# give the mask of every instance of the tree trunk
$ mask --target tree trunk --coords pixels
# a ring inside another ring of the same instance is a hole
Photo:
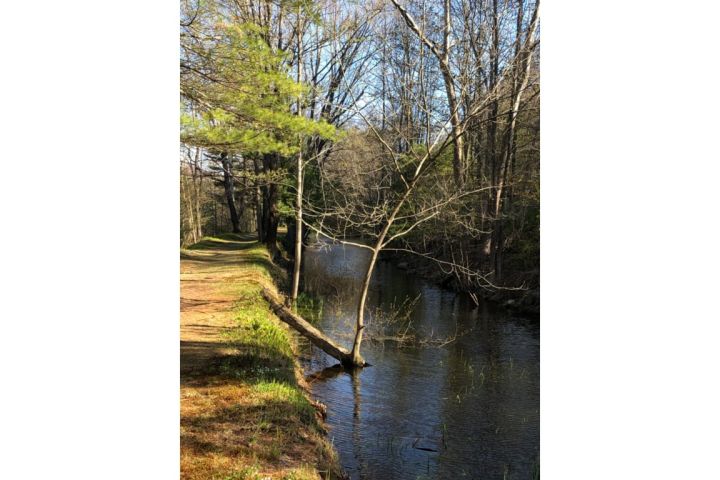
[[[405,192],[391,213],[387,221],[379,235],[375,244],[371,258],[367,268],[358,305],[356,321],[356,329],[355,338],[353,343],[352,356],[354,365],[362,365],[365,363],[360,353],[360,349],[363,337],[364,323],[364,313],[369,287],[376,262],[380,251],[386,246],[385,239],[399,212],[409,197],[414,188],[419,177],[419,171],[409,184]]]
[[[456,93],[453,74],[451,70],[449,57],[451,29],[451,9],[449,0],[444,1],[444,37],[442,51],[440,51],[439,46],[428,38],[405,8],[400,5],[396,0],[391,1],[405,21],[408,26],[429,49],[436,56],[444,81],[450,114],[450,121],[454,143],[453,164],[453,173],[456,186],[461,187],[464,181],[464,172],[465,168],[463,130]]]
[[[194,210],[192,206],[192,200],[191,196],[188,192],[188,179],[183,177],[187,176],[181,171],[180,193],[181,195],[181,216],[184,212],[186,230],[183,234],[181,240],[181,245],[193,244],[197,242],[195,221],[194,216]]]
[[[297,187],[296,204],[296,216],[295,249],[294,260],[293,277],[291,297],[292,302],[296,302],[298,294],[302,256],[302,218],[303,214],[302,209],[303,181],[302,151],[298,155],[297,165],[298,173]]]
[[[263,243],[265,239],[264,224],[264,205],[262,188],[257,178],[255,181],[255,192],[256,214],[256,225],[258,241]],[[256,177],[258,177],[262,172],[260,161],[257,157],[254,161],[254,168]]]
[[[194,234],[198,241],[203,236],[202,229],[201,199],[203,178],[200,162],[200,157],[201,149],[197,146],[193,170],[193,183],[194,189],[195,211],[195,230]]]
[[[496,224],[493,230],[494,235],[493,244],[493,262],[496,279],[500,281],[502,274],[503,234],[502,216],[503,206],[503,194],[507,195],[506,186],[508,182],[508,169],[515,152],[515,142],[517,118],[523,94],[528,82],[532,56],[531,42],[536,30],[538,15],[538,8],[539,2],[537,2],[526,39],[523,51],[520,50],[520,33],[518,32],[516,37],[515,58],[516,65],[513,75],[512,98],[512,107],[508,114],[508,126],[505,144],[500,167],[503,171],[500,177],[495,200],[494,215]],[[520,26],[522,17],[518,17],[518,27]],[[522,9],[522,0],[519,7]]]
[[[358,304],[356,322],[356,331],[351,354],[352,356],[353,363],[357,365],[362,365],[364,362],[360,353],[360,349],[363,336],[363,331],[365,327],[364,322],[364,313],[367,297],[372,276],[379,252],[379,248],[376,247],[373,251],[370,261],[367,268]],[[382,245],[382,240],[379,240],[378,245]]]
[[[295,242],[294,263],[291,296],[291,301],[296,302],[298,295],[302,256],[302,223],[303,213],[302,209],[303,187],[303,157],[302,155],[303,143],[301,135],[299,140],[300,146],[297,158],[297,174],[296,197],[296,223]],[[297,78],[299,85],[302,81],[302,29],[300,25],[300,6],[298,6],[298,51]],[[297,101],[297,114],[299,118],[302,115],[301,102],[301,96],[299,95]]]
[[[264,194],[264,220],[263,224],[264,243],[267,247],[270,253],[272,258],[276,257],[278,252],[277,241],[277,232],[280,218],[278,207],[279,194],[277,185],[269,179],[263,188]],[[275,154],[266,154],[263,159],[265,173],[275,171],[277,164],[277,158]]]
[[[352,354],[345,348],[337,344],[304,319],[287,308],[279,297],[267,289],[263,289],[262,293],[264,297],[269,303],[273,311],[279,318],[305,337],[324,352],[340,361],[345,366],[366,366],[365,362],[359,363],[354,362]]]
[[[439,62],[445,85],[450,111],[450,119],[454,141],[453,164],[453,170],[455,183],[457,187],[462,187],[464,183],[465,160],[464,157],[464,142],[462,133],[458,102],[455,89],[454,78],[451,71],[449,57],[450,43],[450,0],[445,0],[444,5],[444,40],[443,57]]]
[[[223,152],[220,156],[223,170],[223,183],[226,199],[230,214],[232,225],[232,229],[233,233],[240,233],[239,222],[239,218],[235,204],[234,183],[234,179],[232,173],[232,162],[227,153]]]
[[[457,101],[454,83],[449,68],[442,68],[446,88],[446,92],[451,113],[450,120],[454,140],[453,163],[453,173],[456,186],[461,187],[464,182],[464,167],[465,163],[464,154],[464,142],[462,132],[460,116],[458,110],[459,107]]]
[[[501,176],[500,172],[501,166],[498,166],[497,140],[498,100],[498,94],[495,90],[498,81],[499,71],[499,48],[500,34],[498,22],[498,4],[497,0],[493,0],[492,7],[492,41],[490,53],[490,58],[491,66],[489,78],[489,91],[493,97],[490,110],[490,119],[488,137],[488,146],[490,161],[490,179],[491,185],[497,188],[495,198],[490,197],[493,204],[491,208],[492,216],[492,228],[487,241],[486,248],[486,254],[489,255],[489,262],[495,269],[496,261],[496,256],[498,241],[498,193],[502,193],[502,187],[500,178]]]

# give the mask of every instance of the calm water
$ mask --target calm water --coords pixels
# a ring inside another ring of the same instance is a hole
[[[539,456],[539,327],[538,321],[511,317],[506,311],[482,304],[478,309],[466,298],[422,281],[384,261],[376,266],[368,303],[369,318],[367,331],[375,334],[376,341],[363,342],[362,354],[372,365],[352,375],[332,366],[338,362],[317,349],[308,346],[304,366],[315,396],[328,406],[327,422],[331,439],[339,454],[343,466],[352,479],[415,479],[420,478],[531,479]],[[306,249],[304,264],[305,290],[323,299],[322,312],[318,321],[323,330],[350,346],[355,314],[355,304],[368,256],[366,249],[338,246]],[[401,343],[381,338],[400,334],[412,335],[413,341]],[[408,314],[392,319],[387,313],[399,310]],[[406,301],[418,298],[410,310]]]

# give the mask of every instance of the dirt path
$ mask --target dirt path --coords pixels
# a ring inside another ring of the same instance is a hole
[[[239,267],[246,261],[242,248],[253,245],[256,241],[250,236],[240,236],[237,242],[203,241],[191,250],[184,250],[181,255],[180,292],[181,309],[180,330],[181,374],[189,374],[195,371],[201,371],[224,356],[231,355],[234,351],[222,334],[235,326],[233,318],[233,307],[237,299],[228,285],[248,280],[247,273]]]
[[[260,292],[265,288],[276,291],[276,283],[283,273],[270,262],[269,253],[250,236],[225,235],[221,238],[209,238],[181,252],[181,273],[180,286],[181,308],[180,330],[181,378],[180,458],[181,478],[206,480],[227,479],[239,480],[280,479],[303,480],[338,477],[340,473],[336,457],[325,436],[321,417],[306,391],[296,363],[294,336],[272,313]]]

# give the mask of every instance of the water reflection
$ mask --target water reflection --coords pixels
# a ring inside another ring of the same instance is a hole
[[[382,323],[378,312],[387,312],[407,299],[421,295],[408,319],[390,328],[406,329],[409,323],[418,340],[452,338],[457,331],[467,332],[438,349],[425,343],[405,345],[392,341],[365,342],[362,355],[374,366],[352,373],[344,372],[331,357],[309,346],[305,366],[314,393],[328,407],[327,418],[331,437],[344,467],[353,479],[482,478],[530,479],[537,460],[539,440],[539,327],[536,322],[509,317],[507,313],[484,304],[476,308],[465,298],[415,278],[383,261],[377,266],[368,300],[368,325]],[[305,291],[325,299],[319,326],[349,344],[354,322],[354,305],[369,252],[353,247],[334,246],[306,251],[304,269]]]

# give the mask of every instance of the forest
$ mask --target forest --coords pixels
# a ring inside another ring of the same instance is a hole
[[[255,242],[267,252],[269,263],[288,273],[285,294],[263,286],[260,296],[278,318],[349,371],[373,363],[364,358],[364,339],[383,307],[374,290],[385,264],[466,299],[468,311],[484,311],[488,301],[518,314],[535,316],[539,313],[540,205],[540,24],[538,0],[372,0],[365,2],[334,0],[182,0],[180,20],[180,244],[184,253],[203,245],[218,249],[229,248],[227,242]],[[346,307],[349,326],[344,336],[327,324],[314,322],[304,304],[327,301],[327,292],[313,291],[310,261],[332,262],[331,246],[354,249],[363,259],[354,269],[353,299]]]
[[[276,256],[279,226],[287,225],[293,233],[297,226],[337,240],[353,237],[371,239],[375,250],[413,254],[432,262],[463,291],[478,293],[500,288],[537,288],[539,281],[539,3],[466,1],[454,2],[370,2],[182,2],[181,63],[181,244],[195,243],[204,235],[225,232],[255,232]]]

